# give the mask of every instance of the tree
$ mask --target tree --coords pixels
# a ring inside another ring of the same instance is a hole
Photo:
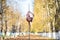
[[[60,14],[60,2],[59,4],[60,0],[56,0],[56,9],[55,20],[55,25],[56,31],[57,33],[60,29],[60,16],[59,18]]]
[[[16,31],[16,26],[14,25],[12,25],[12,31],[10,32],[15,33]]]

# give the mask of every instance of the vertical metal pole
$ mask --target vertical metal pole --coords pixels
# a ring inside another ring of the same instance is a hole
[[[30,26],[31,28],[30,22],[28,22],[29,26],[29,40],[30,40]],[[28,11],[30,11],[30,4],[28,4]]]
[[[28,11],[30,11],[30,4],[28,4]]]
[[[30,40],[30,32],[31,26],[30,22],[28,22],[29,26],[29,40]]]

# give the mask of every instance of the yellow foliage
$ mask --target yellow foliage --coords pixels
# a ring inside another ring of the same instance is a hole
[[[48,21],[47,10],[46,6],[45,3],[44,5],[45,1],[39,0],[35,0],[34,9],[34,19],[32,23],[32,30],[35,30],[35,32],[43,32],[45,29],[47,33],[49,30],[48,29],[48,25],[45,24],[47,24],[49,20]],[[45,7],[42,6],[44,6],[45,4]]]
[[[14,11],[12,7],[8,6],[10,7],[5,8],[5,10],[4,17],[5,15],[4,20],[8,21],[7,22],[7,25],[9,29],[10,31],[12,26],[12,25],[16,25],[19,20],[20,23],[21,19],[21,15],[19,11]]]

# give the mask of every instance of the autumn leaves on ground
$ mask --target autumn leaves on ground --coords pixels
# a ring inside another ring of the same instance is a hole
[[[53,40],[55,39],[44,37],[42,37],[38,35],[30,35],[30,40]],[[29,40],[29,35],[25,35],[27,36],[20,36],[13,38],[8,38],[4,40]]]
[[[29,39],[29,35],[25,35],[23,36],[19,36],[12,38],[14,37],[8,38],[9,37],[3,39],[6,40],[30,40],[28,39],[33,40],[55,40],[52,38],[43,37],[39,35],[30,35],[30,37]],[[0,37],[0,39],[1,39],[1,38]]]

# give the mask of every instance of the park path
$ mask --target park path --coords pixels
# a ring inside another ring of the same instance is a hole
[[[30,35],[30,40],[49,40],[53,38],[51,38],[43,37],[38,35]],[[29,40],[29,35],[24,35],[26,36],[18,36],[14,38],[7,38],[4,40]]]

